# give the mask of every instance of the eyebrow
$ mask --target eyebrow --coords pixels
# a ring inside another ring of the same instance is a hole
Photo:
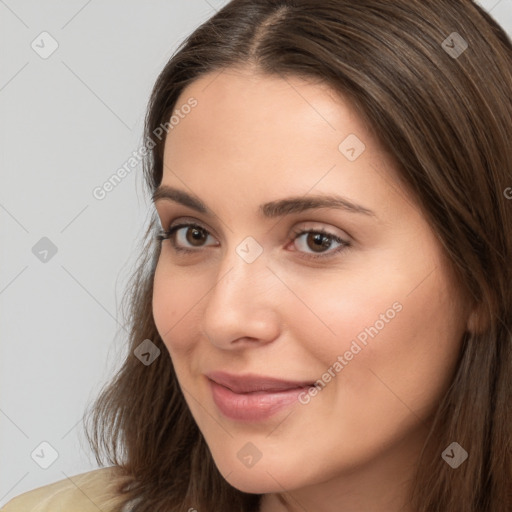
[[[274,218],[319,208],[330,208],[343,210],[352,213],[363,214],[369,216],[378,217],[373,211],[363,206],[354,203],[343,197],[336,195],[325,195],[315,195],[292,197],[277,200],[265,203],[259,206],[259,210],[262,215],[268,218]],[[215,216],[213,212],[197,197],[186,192],[169,186],[162,185],[157,188],[152,197],[153,203],[163,200],[169,200],[186,206],[200,213],[211,216]]]

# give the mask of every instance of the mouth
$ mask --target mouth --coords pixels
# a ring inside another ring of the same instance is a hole
[[[211,372],[205,375],[210,380],[229,389],[233,392],[239,394],[244,394],[258,392],[276,393],[289,390],[307,388],[313,385],[315,381],[296,380],[298,381],[287,381],[273,377],[257,375],[258,374],[233,375],[223,372]]]
[[[307,393],[308,389],[313,386],[313,382],[284,381],[266,377],[257,377],[234,378],[225,374],[220,377],[216,375],[217,380],[208,377],[208,381],[212,395],[213,401],[221,414],[230,419],[242,422],[259,422],[267,419],[297,402],[301,394]],[[217,381],[223,379],[223,384]]]

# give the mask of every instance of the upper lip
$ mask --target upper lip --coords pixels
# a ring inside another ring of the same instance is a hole
[[[310,381],[286,381],[272,377],[254,374],[234,375],[219,371],[216,371],[205,374],[209,379],[231,390],[236,393],[246,393],[258,391],[264,391],[268,392],[275,391],[280,391],[311,386],[314,383]]]

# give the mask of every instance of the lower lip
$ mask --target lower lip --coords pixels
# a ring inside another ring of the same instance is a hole
[[[275,392],[255,392],[242,394],[236,393],[225,387],[215,382],[210,380],[210,384],[212,391],[214,401],[219,410],[228,418],[241,421],[259,421],[267,419],[281,410],[297,401],[300,394],[308,391],[306,387],[297,388]]]

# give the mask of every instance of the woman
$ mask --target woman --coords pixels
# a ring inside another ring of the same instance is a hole
[[[512,45],[506,34],[479,6],[468,0],[359,0],[234,0],[196,30],[169,61],[155,84],[146,119],[147,187],[156,207],[144,254],[129,291],[132,320],[130,349],[122,368],[94,405],[89,439],[99,462],[114,465],[30,492],[9,503],[4,510],[56,510],[65,503],[68,510],[157,511],[263,511],[505,512],[512,509],[511,407],[512,343],[511,329],[512,187]]]

